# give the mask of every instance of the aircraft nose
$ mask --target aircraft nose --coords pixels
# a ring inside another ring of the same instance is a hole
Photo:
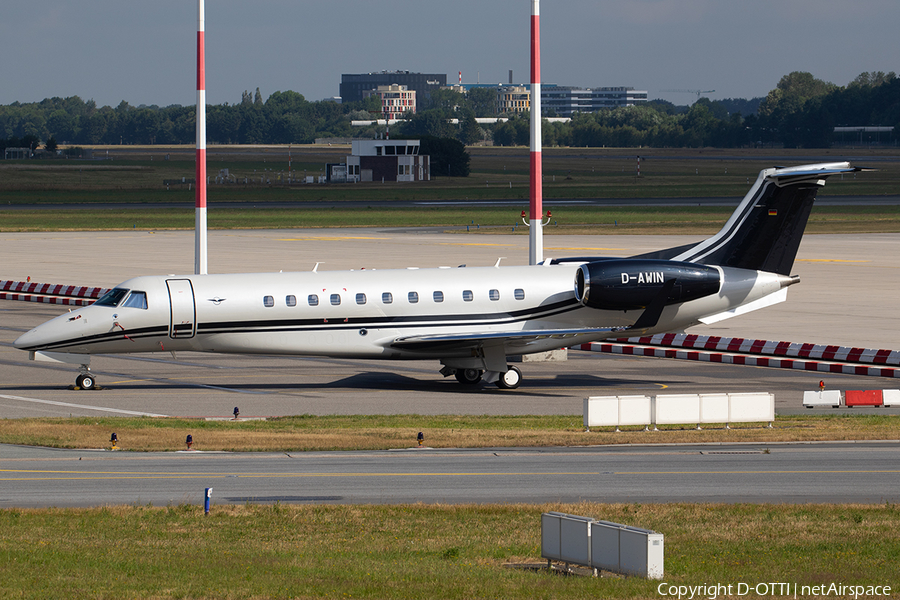
[[[39,326],[25,333],[17,338],[13,343],[15,348],[23,350],[29,350],[40,349],[45,342],[45,336],[39,330],[42,328]]]
[[[71,321],[80,323],[86,321],[79,316],[73,318],[69,316],[74,313],[70,313],[61,317],[56,318],[37,326],[19,337],[13,342],[14,347],[21,350],[31,351],[49,349],[52,345],[77,337],[83,333],[77,325],[73,328]]]

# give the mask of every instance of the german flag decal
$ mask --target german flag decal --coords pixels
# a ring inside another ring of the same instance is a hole
[[[777,209],[768,209],[768,215],[771,216],[777,216],[778,212]]]

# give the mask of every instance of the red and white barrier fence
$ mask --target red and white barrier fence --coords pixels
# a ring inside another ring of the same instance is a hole
[[[3,280],[0,284],[0,300],[12,300],[74,306],[83,306],[90,305],[106,293],[108,289],[96,287],[78,286],[55,284],[46,284],[30,282],[11,281]]]
[[[900,389],[886,389],[884,390],[846,390],[843,394],[838,390],[832,390],[808,391],[804,392],[803,405],[808,408],[821,407],[896,407],[900,406]]]
[[[582,350],[627,355],[683,359],[687,360],[802,370],[833,373],[900,378],[900,351],[867,349],[836,346],[709,336],[670,333],[634,338],[621,338],[613,341],[584,344],[574,347]]]

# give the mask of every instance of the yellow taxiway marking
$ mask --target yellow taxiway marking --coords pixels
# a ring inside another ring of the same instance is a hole
[[[336,241],[359,240],[388,240],[393,238],[383,237],[373,237],[351,236],[323,236],[321,237],[293,238],[276,238],[276,241]]]
[[[615,252],[629,252],[629,249],[613,248],[607,248],[585,247],[549,247],[545,246],[543,250],[566,251],[592,251]]]
[[[797,259],[797,262],[809,262],[832,263],[868,263],[872,261],[866,260],[855,260],[833,259]]]
[[[725,471],[639,471],[615,472],[614,475],[703,475],[707,474],[712,475],[728,474],[743,475],[752,475],[756,474],[771,475],[785,474],[789,475],[798,474],[828,474],[835,475],[858,474],[893,474],[900,473],[900,470],[733,470]]]
[[[443,242],[438,245],[457,246],[479,246],[490,247],[517,247],[517,244],[510,244],[488,243],[465,243],[447,242]]]
[[[196,478],[213,479],[236,478],[342,478],[365,477],[460,477],[483,476],[494,477],[503,475],[512,476],[541,476],[552,475],[573,476],[600,475],[598,472],[473,472],[439,472],[417,473],[390,472],[376,473],[246,473],[242,474],[230,473],[153,473],[86,471],[82,472],[72,471],[16,470],[0,469],[1,474],[31,474],[38,475],[45,474],[58,476],[10,477],[0,477],[0,481],[83,480],[153,479],[181,479]]]
[[[777,475],[815,474],[836,475],[859,474],[898,474],[900,470],[773,470],[685,471],[619,471],[607,473],[595,472],[439,472],[414,473],[392,472],[366,473],[173,473],[155,473],[90,471],[19,470],[0,469],[0,473],[11,475],[18,474],[26,474],[39,475],[34,477],[0,477],[0,481],[79,480],[154,479],[185,479],[201,477],[207,479],[242,478],[308,478],[401,477],[482,477],[509,476],[542,476],[555,475],[560,476],[615,475]],[[45,474],[51,476],[38,476]]]

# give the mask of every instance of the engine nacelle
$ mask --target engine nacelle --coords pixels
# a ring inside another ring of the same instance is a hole
[[[719,271],[713,267],[692,263],[658,260],[630,259],[611,259],[581,265],[575,276],[575,294],[579,301],[587,307],[609,310],[630,310],[646,308],[660,293],[667,282],[674,279],[675,283],[667,295],[665,305],[678,304],[718,293],[721,284]]]

